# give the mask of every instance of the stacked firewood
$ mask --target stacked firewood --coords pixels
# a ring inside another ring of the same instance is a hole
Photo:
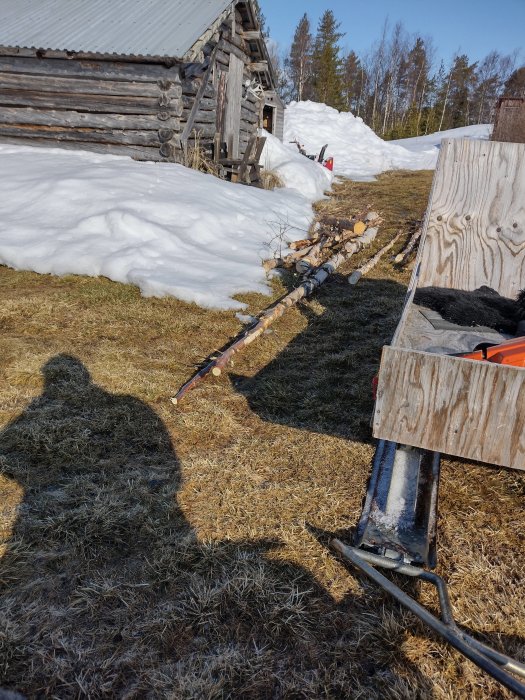
[[[324,217],[317,223],[315,230],[310,238],[290,242],[289,247],[293,252],[282,258],[274,258],[265,262],[264,266],[267,271],[277,267],[294,268],[300,273],[304,275],[321,265],[335,254],[340,253],[352,254],[371,243],[376,236],[382,220],[377,212],[370,211],[358,214],[352,218]]]
[[[419,220],[414,220],[410,222],[409,230],[411,231],[410,236],[404,248],[394,259],[394,264],[399,267],[403,267],[412,260],[413,263],[413,254],[418,252],[418,250],[423,228],[423,218]]]

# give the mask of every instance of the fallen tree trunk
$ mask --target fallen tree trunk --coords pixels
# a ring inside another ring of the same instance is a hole
[[[183,385],[175,396],[171,400],[173,404],[178,404],[187,392],[196,387],[210,372],[215,376],[219,376],[233,356],[253,342],[275,321],[281,317],[287,309],[291,307],[304,298],[309,296],[319,287],[323,284],[352,253],[337,253],[321,266],[295,289],[284,297],[274,306],[262,313],[257,322],[245,331],[225,350],[217,357],[213,359],[194,375],[187,383]],[[356,245],[354,253],[358,251],[360,247]]]
[[[402,235],[401,230],[396,236],[366,263],[356,270],[349,276],[348,281],[351,285],[356,285],[360,278],[374,268],[385,254],[392,248]]]

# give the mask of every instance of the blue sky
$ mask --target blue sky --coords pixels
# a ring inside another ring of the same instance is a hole
[[[519,62],[525,63],[525,0],[442,0],[425,2],[418,0],[284,0],[259,0],[273,39],[277,41],[282,52],[289,48],[297,23],[305,11],[315,29],[320,16],[326,9],[331,9],[341,24],[341,30],[347,33],[340,43],[345,50],[353,49],[359,54],[366,52],[380,35],[384,21],[387,16],[392,24],[400,19],[409,32],[433,37],[437,60],[444,58],[447,62],[458,49],[467,54],[472,61],[481,59],[493,49],[505,53],[510,53],[515,49],[520,49]]]

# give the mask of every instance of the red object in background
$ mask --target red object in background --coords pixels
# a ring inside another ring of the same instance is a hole
[[[325,166],[328,170],[333,171],[334,161],[333,157],[330,157],[324,161],[323,162],[324,168]]]
[[[469,353],[460,355],[461,357],[469,359],[485,361],[501,364],[520,367],[525,367],[525,337],[518,337],[496,345],[491,346]]]
[[[374,401],[377,399],[378,379],[378,375],[374,376],[374,377],[372,381],[372,394]]]

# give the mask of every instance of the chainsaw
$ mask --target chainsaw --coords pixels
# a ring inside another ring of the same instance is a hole
[[[478,344],[472,352],[455,355],[463,358],[468,359],[492,362],[494,363],[519,367],[525,367],[525,336],[519,337],[496,344],[486,342]]]

